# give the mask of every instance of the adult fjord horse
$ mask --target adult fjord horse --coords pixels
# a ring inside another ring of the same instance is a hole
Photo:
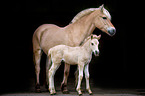
[[[33,49],[34,59],[36,78],[36,91],[39,92],[40,92],[39,74],[40,74],[40,61],[42,53],[42,49],[46,55],[48,55],[47,53],[49,49],[57,45],[58,45],[62,44],[74,47],[72,46],[78,46],[93,32],[96,27],[111,36],[112,36],[116,33],[116,29],[115,28],[111,22],[111,16],[109,12],[105,9],[103,5],[98,8],[92,8],[84,10],[77,14],[73,19],[70,24],[64,27],[59,27],[53,24],[44,24],[37,28],[33,35],[33,41],[32,39],[33,45]],[[63,93],[68,92],[67,87],[67,79],[69,74],[70,66],[69,64],[65,63],[64,76],[63,81],[61,85],[61,88]],[[48,60],[49,59],[47,56],[46,69],[46,81],[48,85],[48,71],[49,67]]]

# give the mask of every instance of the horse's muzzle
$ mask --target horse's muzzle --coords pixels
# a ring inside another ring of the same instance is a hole
[[[115,35],[116,31],[117,30],[113,27],[109,27],[107,30],[110,36],[111,36]]]

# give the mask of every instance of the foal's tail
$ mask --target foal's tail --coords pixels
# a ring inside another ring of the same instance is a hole
[[[48,54],[49,57],[51,57],[51,51],[52,53],[51,49],[49,49]]]
[[[77,69],[74,74],[75,76],[75,87],[77,87],[78,81],[78,77],[79,73],[78,66]]]

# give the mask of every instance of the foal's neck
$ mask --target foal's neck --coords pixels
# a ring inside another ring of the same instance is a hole
[[[90,42],[91,40],[90,39],[86,41],[81,47],[87,51],[89,55],[90,54],[92,53],[92,51],[90,47]]]

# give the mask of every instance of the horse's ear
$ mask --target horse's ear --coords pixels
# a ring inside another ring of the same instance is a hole
[[[103,12],[104,4],[103,4],[99,7],[101,11],[102,12]]]
[[[101,37],[101,35],[97,36],[97,37],[98,41]]]

